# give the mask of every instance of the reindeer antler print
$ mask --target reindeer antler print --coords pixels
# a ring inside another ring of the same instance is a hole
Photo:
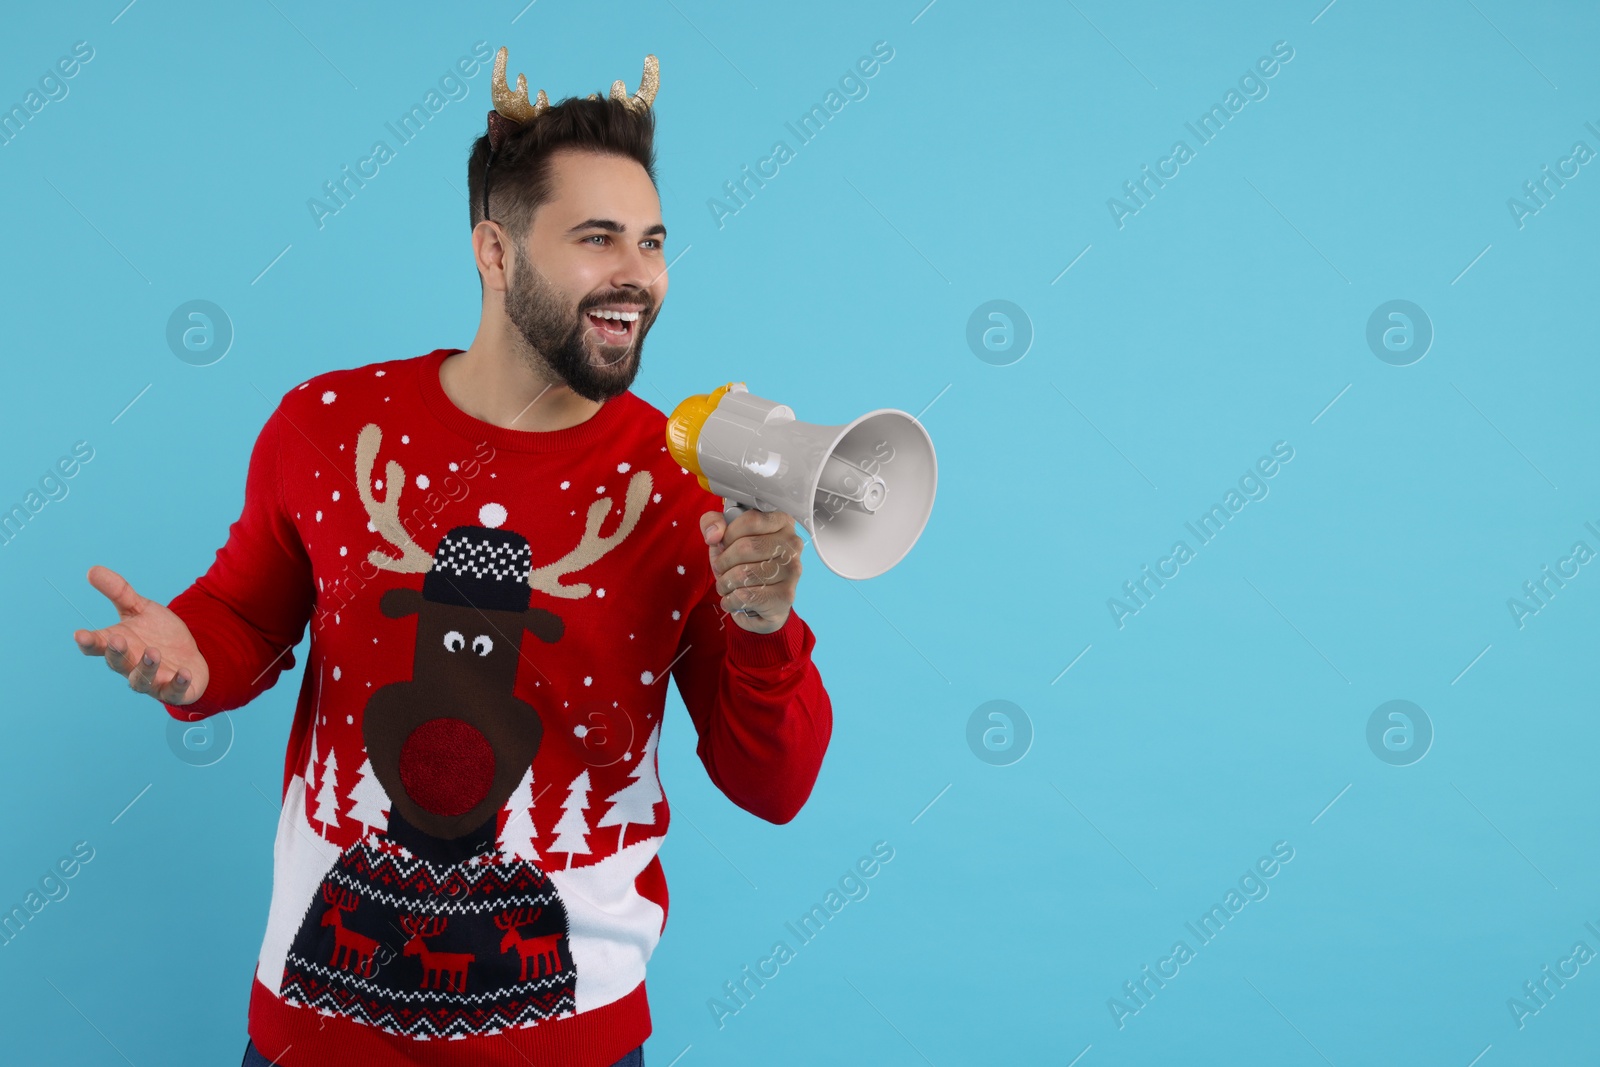
[[[381,505],[373,495],[372,472],[382,435],[379,425],[370,422],[359,431],[356,449],[356,481],[360,498],[376,530],[402,554],[398,559],[376,549],[369,551],[368,559],[375,566],[384,570],[403,573],[426,573],[434,565],[431,555],[420,548],[405,529],[399,517],[399,502],[405,479],[404,469],[392,459],[387,462],[385,470],[385,497]]]
[[[652,477],[647,470],[639,470],[632,475],[626,492],[624,514],[617,527],[610,535],[600,537],[599,530],[612,505],[611,497],[600,498],[589,506],[584,534],[578,545],[559,560],[531,570],[528,580],[531,587],[556,597],[568,599],[582,598],[591,594],[591,587],[585,583],[576,583],[570,586],[560,584],[561,578],[591,565],[612,549],[632,532],[652,491]]]

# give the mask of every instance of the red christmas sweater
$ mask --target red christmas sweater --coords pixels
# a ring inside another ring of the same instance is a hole
[[[270,911],[250,997],[249,1034],[263,1053],[291,1067],[466,1064],[514,1067],[607,1067],[652,1033],[643,978],[666,922],[668,892],[657,853],[670,820],[656,759],[670,674],[698,733],[697,752],[711,779],[737,806],[776,824],[791,820],[811,793],[832,729],[831,703],[810,654],[816,637],[795,611],[774,634],[749,634],[722,611],[698,517],[722,504],[666,452],[664,414],[629,391],[607,402],[584,424],[546,433],[501,429],[458,410],[439,384],[446,351],[320,375],[286,393],[251,452],[242,513],[208,571],[170,604],[189,626],[211,671],[202,699],[167,711],[185,721],[239,708],[276,683],[309,625],[312,637],[286,756]]]

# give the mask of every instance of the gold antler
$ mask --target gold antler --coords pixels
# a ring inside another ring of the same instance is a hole
[[[530,104],[526,79],[520,72],[517,76],[517,89],[514,93],[509,89],[506,78],[507,57],[508,51],[503,45],[496,54],[491,83],[492,100],[496,111],[503,116],[518,122],[525,122],[538,117],[551,106],[543,88],[538,91],[536,103]]]
[[[599,528],[613,505],[610,497],[599,498],[589,506],[584,534],[577,547],[559,560],[531,571],[528,580],[531,587],[553,596],[568,599],[581,598],[590,595],[591,587],[586,583],[562,586],[558,579],[593,564],[632,532],[652,491],[652,477],[647,470],[639,470],[631,477],[626,493],[624,514],[613,534],[603,537],[599,536]]]
[[[640,87],[637,93],[629,98],[624,81],[619,79],[614,82],[610,94],[612,99],[623,101],[636,110],[642,111],[651,107],[659,86],[659,65],[657,57],[649,53],[644,60],[643,70]]]
[[[659,86],[659,65],[657,57],[649,53],[645,58],[640,88],[637,93],[630,97],[627,91],[625,82],[621,79],[614,80],[610,92],[610,98],[624,103],[635,110],[642,111],[651,107]],[[595,100],[602,99],[598,93],[590,93],[588,99]]]
[[[381,440],[381,430],[377,424],[369,423],[358,434],[356,453],[356,477],[358,492],[374,528],[402,554],[398,559],[376,549],[370,550],[368,559],[376,568],[401,573],[425,573],[432,569],[432,557],[418,546],[406,530],[399,517],[399,501],[406,474],[396,461],[388,460],[385,472],[385,500],[380,504],[374,499],[372,485],[372,471]]]

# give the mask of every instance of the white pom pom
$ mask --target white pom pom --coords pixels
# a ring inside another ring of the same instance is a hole
[[[497,528],[505,522],[507,515],[505,507],[498,503],[488,502],[481,507],[478,514],[480,525],[491,528]]]

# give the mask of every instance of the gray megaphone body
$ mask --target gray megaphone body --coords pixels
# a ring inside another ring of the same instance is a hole
[[[854,580],[873,578],[894,567],[916,543],[931,514],[937,479],[936,458],[931,438],[916,417],[895,409],[876,409],[843,425],[825,426],[798,421],[790,407],[749,394],[743,382],[733,382],[711,393],[690,397],[678,405],[667,424],[667,447],[679,464],[699,477],[702,486],[723,497],[728,521],[747,508],[786,512],[807,529],[820,561],[837,575]]]

